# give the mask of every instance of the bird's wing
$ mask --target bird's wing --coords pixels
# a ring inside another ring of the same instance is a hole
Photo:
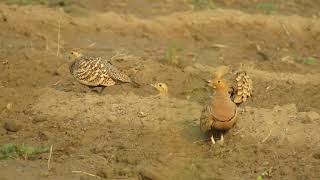
[[[205,105],[201,113],[200,120],[200,127],[201,131],[205,132],[206,134],[210,129],[211,131],[213,121],[212,120],[210,117],[211,111],[211,109],[209,105]]]
[[[232,99],[234,103],[239,104],[240,104],[246,101],[252,94],[252,81],[245,71],[241,71],[236,73],[234,79],[234,83],[233,83],[231,88],[232,90]]]
[[[80,57],[80,59],[76,60],[75,64],[71,67],[71,71],[74,77],[80,82],[86,85],[93,86],[103,85],[104,86],[110,86],[116,84],[108,74],[103,63],[102,64],[101,58],[92,57],[88,57],[82,56],[84,57]]]
[[[108,61],[104,59],[105,60],[102,60],[103,63],[108,74],[112,79],[123,82],[131,82],[131,80],[127,75],[120,71],[117,67],[113,65]]]
[[[108,74],[104,73],[100,80],[99,84],[105,86],[110,86],[115,85],[115,82]]]

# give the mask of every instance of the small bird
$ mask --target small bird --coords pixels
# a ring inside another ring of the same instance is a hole
[[[132,82],[130,78],[116,67],[108,60],[100,57],[91,57],[85,56],[80,53],[75,51],[71,51],[71,55],[74,60],[69,67],[70,72],[76,80],[82,84],[86,85],[90,87],[102,87],[101,93],[105,87],[114,85],[118,82],[128,83]]]
[[[159,96],[166,97],[168,96],[168,86],[164,83],[154,83],[156,84],[151,84],[151,86],[152,86],[158,90],[159,92],[159,94],[155,96]]]
[[[213,144],[215,143],[214,135],[220,135],[220,141],[222,145],[224,142],[224,135],[227,131],[233,127],[236,122],[237,112],[237,105],[245,102],[252,92],[252,82],[248,75],[242,72],[236,74],[235,83],[230,86],[223,77],[227,73],[229,68],[225,66],[220,66],[214,76],[213,80],[209,81],[210,86],[216,90],[212,96],[209,104],[205,106],[201,114],[200,121],[200,129],[209,136]]]

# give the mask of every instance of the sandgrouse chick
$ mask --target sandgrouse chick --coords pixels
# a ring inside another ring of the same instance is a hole
[[[155,96],[159,96],[166,97],[168,96],[168,86],[164,83],[154,83],[156,84],[151,84],[151,86],[152,86],[158,90],[159,94]]]
[[[212,81],[210,81],[210,85],[215,89],[215,91],[211,98],[210,103],[204,107],[200,119],[200,129],[209,136],[213,144],[215,144],[214,133],[219,133],[220,135],[221,145],[224,141],[223,134],[233,127],[236,122],[237,110],[237,105],[245,101],[251,94],[252,84],[251,86],[252,81],[247,75],[242,72],[238,74],[235,80],[235,85],[229,86],[225,79],[223,77],[228,71],[228,67],[222,66],[217,71]]]
[[[70,66],[69,68],[71,73],[76,80],[82,84],[92,87],[100,86],[102,87],[111,86],[116,84],[116,82],[122,82],[127,83],[131,82],[131,79],[125,74],[121,72],[118,68],[111,64],[111,62],[106,59],[104,59],[100,57],[91,57],[85,56],[80,53],[75,51],[71,51],[71,55],[73,56],[74,60]]]

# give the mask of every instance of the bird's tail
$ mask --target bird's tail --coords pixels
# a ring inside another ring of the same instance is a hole
[[[141,84],[137,83],[134,79],[131,78],[131,82],[130,80],[131,85],[135,88],[137,88],[141,87]]]
[[[234,86],[231,88],[233,89],[232,96],[231,96],[234,102],[235,103],[239,105],[240,104],[244,102],[250,97],[252,96],[252,81],[245,71],[240,71],[242,72],[237,72],[236,74]]]

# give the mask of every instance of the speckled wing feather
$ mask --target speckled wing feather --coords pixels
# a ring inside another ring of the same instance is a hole
[[[213,123],[212,119],[209,119],[209,116],[211,112],[210,107],[209,105],[205,105],[201,113],[200,120],[200,127],[201,131],[205,132],[203,133],[208,133],[208,131],[210,131],[212,127],[212,123]]]
[[[103,63],[108,73],[108,74],[112,79],[123,82],[131,82],[131,79],[125,74],[118,69],[109,62],[110,61],[104,60]]]
[[[240,104],[246,101],[252,94],[252,81],[245,71],[241,71],[241,72],[237,72],[235,78],[234,78],[235,80],[232,87],[233,91],[232,94],[232,98],[235,104]]]
[[[70,69],[71,74],[81,83],[90,86],[100,86],[98,85],[107,86],[111,86],[115,84],[115,81],[109,76],[108,71],[108,70],[105,65],[101,58],[91,57],[87,57],[83,56],[78,58],[71,64]]]

